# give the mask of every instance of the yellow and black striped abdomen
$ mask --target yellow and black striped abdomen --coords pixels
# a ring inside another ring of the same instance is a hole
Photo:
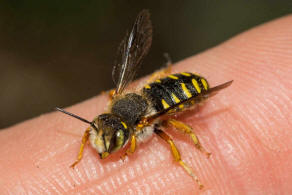
[[[162,110],[166,109],[182,101],[184,101],[192,97],[196,96],[204,91],[208,90],[209,87],[207,81],[202,77],[191,73],[183,72],[184,73],[173,74],[161,79],[159,79],[154,82],[144,86],[143,90],[143,94],[151,101],[154,107],[158,112]],[[190,105],[180,105],[180,108],[182,108]]]

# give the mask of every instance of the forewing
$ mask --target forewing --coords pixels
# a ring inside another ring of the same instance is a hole
[[[120,94],[133,79],[139,67],[144,56],[147,54],[152,42],[152,25],[150,19],[150,15],[148,10],[142,10],[138,15],[130,33],[129,32],[121,43],[119,50],[119,58],[117,62],[114,66],[112,74],[113,80],[116,86],[115,94]]]

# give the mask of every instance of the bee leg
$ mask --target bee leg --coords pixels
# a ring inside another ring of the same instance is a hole
[[[115,94],[115,89],[113,89],[109,91],[108,94],[110,100],[112,100]]]
[[[198,138],[192,130],[192,127],[174,119],[168,119],[167,121],[163,122],[164,124],[173,126],[175,128],[180,131],[189,135],[194,143],[196,148],[198,149],[206,155],[208,159],[210,157],[211,153],[208,152],[202,147]]]
[[[112,100],[115,95],[115,89],[111,89],[113,90],[106,91],[102,91],[101,94],[104,95],[108,95],[109,100],[112,101]]]
[[[164,56],[166,60],[166,64],[168,68],[169,67],[172,65],[172,61],[170,56],[169,53],[164,53]]]
[[[170,57],[168,53],[164,53],[164,57],[166,58],[167,64],[166,62],[167,67],[163,69],[153,73],[147,81],[146,83],[151,83],[158,79],[165,77],[170,74],[171,74],[172,68],[172,62]]]
[[[135,152],[136,148],[136,136],[135,135],[131,135],[131,141],[130,139],[131,142],[130,147],[127,151],[127,154],[133,154]]]
[[[79,163],[83,156],[83,152],[84,148],[85,145],[88,140],[89,136],[90,127],[88,127],[84,133],[84,135],[83,135],[81,144],[77,159],[70,167],[73,168]]]
[[[135,152],[137,144],[136,146],[136,137],[135,135],[131,135],[130,146],[126,151],[125,154],[122,155],[121,158],[123,160],[126,158],[124,157],[130,154],[133,154]]]
[[[201,183],[197,176],[193,173],[192,169],[183,161],[182,160],[179,152],[173,141],[166,133],[159,129],[155,129],[154,132],[161,138],[169,144],[172,152],[172,154],[176,162],[178,162],[185,170],[196,182],[198,184],[200,189],[202,189],[204,187]]]
[[[171,66],[168,66],[168,67],[153,73],[147,81],[146,83],[150,83],[154,82],[159,79],[165,77],[171,73]]]
[[[105,95],[103,94],[107,95],[108,95],[108,96],[110,100],[110,102],[113,98],[115,94],[115,89],[113,89],[109,91],[102,91],[102,95]]]

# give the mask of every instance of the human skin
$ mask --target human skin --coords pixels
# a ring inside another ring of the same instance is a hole
[[[200,54],[177,63],[173,68],[173,72],[187,71],[199,73],[208,79],[210,85],[214,86],[230,80],[234,80],[233,84],[208,100],[205,105],[200,108],[200,112],[189,112],[177,118],[192,126],[204,147],[213,154],[209,159],[196,149],[188,137],[172,129],[164,130],[172,136],[182,155],[182,159],[189,164],[205,186],[203,190],[199,190],[197,185],[192,179],[173,159],[168,145],[158,137],[154,135],[148,142],[138,145],[136,152],[124,160],[120,160],[121,152],[113,154],[105,160],[101,160],[97,154],[88,144],[85,148],[84,157],[78,165],[73,169],[69,167],[75,160],[78,152],[82,135],[88,125],[80,121],[58,112],[49,113],[13,126],[0,132],[0,188],[1,194],[73,194],[78,192],[82,194],[109,194],[120,193],[135,194],[139,193],[168,194],[292,194],[292,113],[292,15],[265,24],[243,33],[228,41],[214,48]],[[89,120],[105,111],[104,105],[108,103],[108,96],[100,95],[66,109]]]

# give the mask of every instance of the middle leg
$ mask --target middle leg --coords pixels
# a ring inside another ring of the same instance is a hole
[[[162,125],[163,124],[165,126],[171,126],[184,133],[188,134],[191,138],[193,142],[195,145],[195,147],[205,154],[207,157],[208,159],[211,154],[212,153],[208,152],[202,147],[198,138],[192,130],[192,128],[190,126],[183,123],[174,119],[170,119],[163,121]]]
[[[193,173],[192,169],[183,161],[182,160],[179,152],[173,141],[166,133],[159,129],[155,129],[154,131],[158,136],[164,140],[170,145],[173,157],[174,157],[175,161],[179,163],[185,170],[196,182],[199,185],[199,189],[202,189],[204,187],[201,183],[197,176]]]

